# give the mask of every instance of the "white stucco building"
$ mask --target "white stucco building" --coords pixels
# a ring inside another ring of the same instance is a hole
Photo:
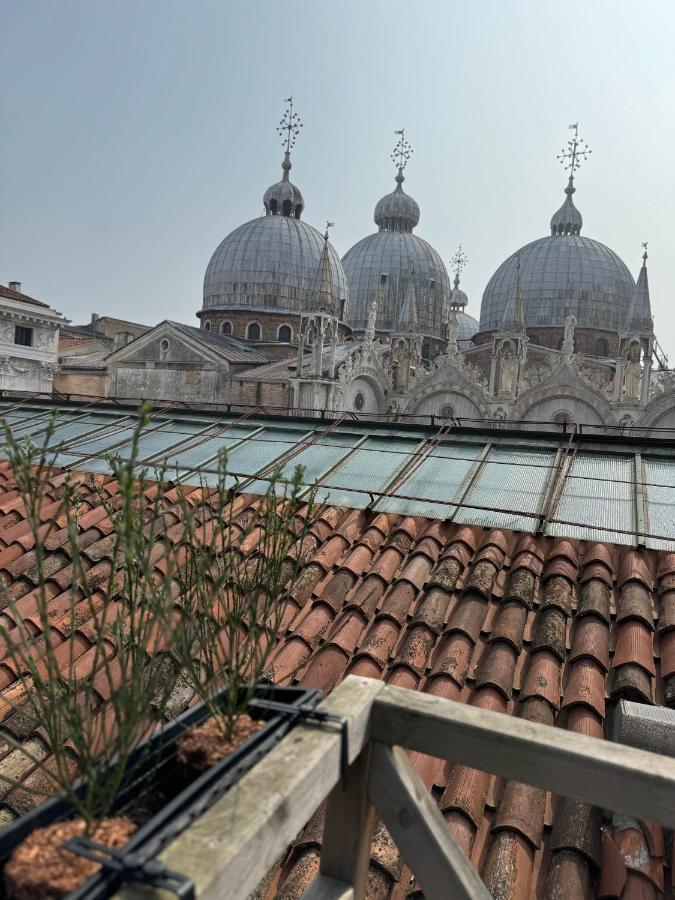
[[[9,282],[9,286],[0,285],[0,392],[26,392],[51,394],[57,361],[59,327],[67,322],[65,318],[46,304],[23,293],[20,282]]]

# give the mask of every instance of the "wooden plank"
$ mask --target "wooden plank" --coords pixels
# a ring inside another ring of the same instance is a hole
[[[675,828],[675,760],[608,741],[578,734],[405,689],[387,686],[375,700],[371,722],[371,733],[374,740],[401,746],[539,787],[550,791],[639,818],[656,821]]]
[[[352,886],[355,900],[365,900],[369,863],[369,854],[375,820],[375,811],[368,794],[368,783],[370,772],[371,748],[369,744],[350,767],[345,785],[340,784],[335,787],[328,798],[320,864],[320,872],[324,875],[341,881]]]
[[[333,723],[324,726],[308,723],[295,727],[275,748],[189,828],[164,850],[159,859],[171,869],[185,874],[195,882],[197,898],[207,900],[246,900],[340,779],[341,741],[339,728]],[[352,764],[369,739],[369,717],[374,698],[384,687],[383,682],[351,675],[331,693],[319,708],[348,718],[348,762]],[[129,885],[116,895],[125,900],[165,897],[160,891],[148,891]]]
[[[354,900],[354,890],[352,886],[338,879],[333,878],[320,874],[318,874],[302,896],[301,900]]]
[[[413,768],[406,753],[399,747],[392,747],[374,742],[369,790],[372,801],[409,867],[422,887],[426,900],[446,900],[450,897],[460,900],[492,900],[490,894],[466,855],[456,842],[431,795]]]

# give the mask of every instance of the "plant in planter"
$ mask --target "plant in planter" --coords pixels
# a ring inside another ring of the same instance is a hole
[[[180,568],[181,627],[172,629],[173,651],[195,692],[209,708],[210,720],[186,733],[178,753],[181,761],[199,771],[209,768],[262,726],[250,715],[249,705],[267,670],[270,655],[281,634],[286,601],[302,570],[300,549],[316,518],[314,490],[304,497],[303,470],[297,467],[292,478],[286,481],[278,470],[271,475],[266,493],[242,510],[242,498],[227,488],[227,461],[223,454],[218,461],[218,487],[208,493],[200,516],[183,514],[184,530],[180,546],[186,564]]]
[[[156,569],[157,539],[167,527],[163,485],[152,486],[145,472],[136,472],[138,441],[147,420],[147,409],[140,412],[128,462],[110,461],[118,489],[113,501],[91,482],[67,474],[55,492],[48,479],[52,425],[42,447],[14,439],[6,428],[6,448],[15,482],[23,501],[28,532],[21,541],[31,554],[29,577],[34,589],[20,596],[4,580],[0,586],[0,640],[5,673],[10,672],[14,682],[4,692],[0,736],[18,761],[0,773],[5,786],[42,796],[61,791],[77,816],[34,833],[16,852],[5,870],[6,881],[15,897],[57,897],[67,892],[99,868],[95,863],[61,849],[64,840],[80,833],[116,848],[124,844],[137,825],[127,816],[108,818],[136,745],[163,722],[165,706],[175,683],[176,671],[157,650],[170,636],[175,589],[171,563],[163,575]],[[100,505],[98,555],[89,547],[91,533],[79,527],[82,514]],[[68,560],[67,585],[62,593],[55,590],[54,553]],[[19,722],[28,740],[17,738],[11,722]],[[27,780],[16,778],[7,772],[24,773],[34,769]],[[149,503],[146,496],[152,489],[156,495]]]

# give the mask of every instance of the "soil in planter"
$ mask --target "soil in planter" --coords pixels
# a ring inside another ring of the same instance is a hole
[[[70,820],[34,830],[28,837],[13,853],[4,870],[5,880],[8,892],[15,900],[58,900],[82,884],[100,869],[100,864],[62,848],[63,843],[73,837],[83,835],[86,829],[83,820]],[[131,820],[124,816],[100,821],[91,837],[94,841],[115,848],[123,847],[137,827]]]
[[[201,725],[188,729],[180,741],[177,756],[180,763],[200,773],[213,766],[234,750],[248,738],[262,728],[266,724],[264,720],[254,720],[247,714],[243,714],[236,720],[230,741],[226,740],[217,722],[212,717]]]

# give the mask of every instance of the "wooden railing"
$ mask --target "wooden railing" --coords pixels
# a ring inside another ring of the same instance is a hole
[[[385,684],[380,681],[350,676],[324,702],[321,708],[346,719],[346,778],[341,747],[341,730],[332,723],[299,725],[261,762],[162,853],[160,860],[194,880],[198,898],[242,900],[250,895],[326,797],[328,798],[319,872],[302,900],[361,900],[365,895],[371,838],[376,814],[382,819],[427,898],[490,898],[488,891],[462,849],[455,842],[437,806],[410,763],[406,750],[416,750],[618,812],[675,828],[675,759]],[[117,895],[125,900],[166,897],[161,891],[129,886]]]

